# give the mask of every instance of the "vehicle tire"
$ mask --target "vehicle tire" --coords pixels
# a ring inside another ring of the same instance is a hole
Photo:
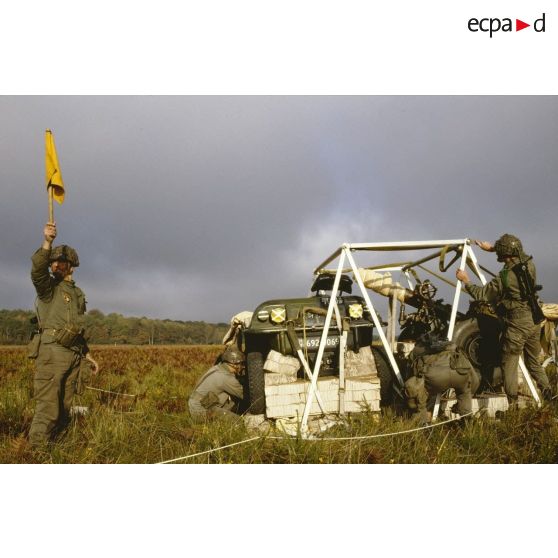
[[[464,351],[473,366],[479,371],[481,364],[481,345],[482,345],[480,329],[476,318],[472,318],[456,323],[453,335],[453,341],[457,347]]]
[[[479,374],[482,381],[480,390],[489,389],[502,383],[502,375],[500,367],[501,356],[500,351],[500,340],[501,328],[498,321],[492,318],[483,316],[472,318],[456,323],[453,336],[453,340],[457,347],[463,350],[474,368]]]
[[[264,355],[260,351],[247,352],[246,369],[247,382],[246,382],[248,406],[247,411],[252,414],[264,414],[266,409],[265,398],[265,388],[264,371],[263,367],[264,363]]]
[[[400,400],[400,399],[394,387],[399,385],[386,354],[385,351],[377,347],[372,347],[372,353],[374,357],[377,372],[380,383],[380,404],[381,408],[389,407]]]

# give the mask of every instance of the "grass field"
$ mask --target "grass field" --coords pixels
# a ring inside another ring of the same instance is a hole
[[[306,440],[286,436],[272,430],[269,435],[247,429],[243,421],[234,422],[221,420],[202,424],[192,422],[187,409],[187,400],[196,380],[214,361],[221,348],[217,346],[160,346],[130,347],[101,346],[92,348],[102,370],[81,396],[76,397],[75,405],[89,408],[88,416],[77,416],[65,434],[45,452],[32,452],[23,441],[33,417],[32,386],[33,362],[25,358],[25,347],[0,347],[0,463],[155,463],[195,454],[257,437],[252,441],[177,462],[182,463],[556,463],[558,459],[558,424],[553,410],[547,407],[540,409],[531,408],[507,415],[499,421],[486,418],[455,422],[407,434],[396,434],[417,427],[416,422],[389,414],[380,417],[366,413],[352,415],[346,422],[331,429],[318,440]],[[346,437],[373,436],[380,434],[397,435],[361,440],[328,441],[327,437]]]

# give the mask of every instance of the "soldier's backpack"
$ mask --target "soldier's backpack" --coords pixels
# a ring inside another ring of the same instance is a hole
[[[452,348],[431,354],[424,354],[415,358],[412,363],[413,376],[422,377],[428,373],[446,372],[451,368],[460,374],[465,375],[469,373],[472,368],[470,362],[464,353],[459,348]]]
[[[425,334],[419,339],[415,348],[411,354],[411,368],[414,376],[418,377],[422,377],[429,372],[447,372],[450,368],[463,375],[468,374],[472,368],[470,361],[462,350],[457,347],[454,343],[431,334]]]

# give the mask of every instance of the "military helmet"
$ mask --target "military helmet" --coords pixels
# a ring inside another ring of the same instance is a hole
[[[51,251],[50,258],[50,262],[59,261],[65,261],[71,264],[74,268],[79,266],[79,260],[78,255],[76,250],[71,247],[67,245],[62,245],[54,247]]]
[[[509,234],[503,234],[495,243],[494,248],[497,255],[497,260],[500,262],[504,261],[504,257],[521,257],[523,254],[523,248],[520,239],[513,235]]]
[[[222,361],[227,363],[234,364],[241,364],[245,362],[245,355],[239,349],[235,347],[229,346],[224,352],[222,356]]]

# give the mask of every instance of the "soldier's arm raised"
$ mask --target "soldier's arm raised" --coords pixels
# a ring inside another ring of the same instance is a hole
[[[503,287],[501,277],[497,276],[484,286],[478,286],[469,282],[465,282],[464,288],[474,300],[484,300],[493,303],[497,303],[503,294]]]
[[[43,250],[50,250],[53,242],[57,235],[56,222],[50,222],[45,225],[43,232],[44,234],[44,240],[42,246]]]
[[[51,247],[57,233],[55,223],[47,223],[44,228],[44,240],[40,248],[32,255],[32,265],[31,276],[32,282],[36,290],[38,297],[42,300],[48,300],[52,297],[53,289],[52,281],[49,270]]]
[[[474,240],[475,244],[481,248],[483,250],[489,252],[493,252],[496,250],[495,249],[491,242],[485,241]]]
[[[484,300],[493,303],[497,302],[501,295],[503,290],[502,282],[499,276],[495,277],[492,281],[481,287],[471,283],[467,271],[458,269],[456,272],[456,278],[462,282],[467,293],[475,300]]]

